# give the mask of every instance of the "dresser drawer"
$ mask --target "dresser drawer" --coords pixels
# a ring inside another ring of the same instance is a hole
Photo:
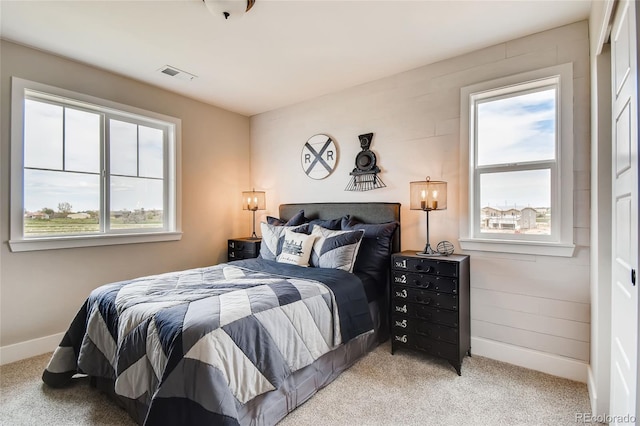
[[[420,350],[450,360],[455,359],[459,357],[457,345],[450,343],[436,340],[410,333],[401,333],[395,328],[392,336],[393,344]]]
[[[457,294],[458,292],[458,280],[454,278],[424,274],[397,271],[393,271],[392,276],[393,284],[399,284],[418,287],[429,290]]]
[[[394,285],[392,292],[393,298],[410,302],[423,304],[445,309],[458,310],[458,297],[454,294],[435,292],[423,290],[417,288]]]
[[[262,241],[257,240],[229,239],[228,242],[228,261],[254,258],[258,257],[260,250],[260,242]]]
[[[457,328],[448,327],[427,322],[413,318],[402,317],[395,315],[393,322],[393,333],[400,334],[409,333],[449,342],[455,344],[458,338],[458,332]]]
[[[440,309],[424,305],[403,302],[402,300],[394,300],[391,305],[392,315],[394,315],[394,322],[397,315],[402,315],[421,320],[428,321],[454,327],[458,327],[458,313],[454,311]]]
[[[444,276],[457,277],[458,275],[458,268],[455,262],[442,261],[431,259],[426,259],[414,257],[409,257],[397,256],[393,258],[392,269],[403,271],[425,273]]]

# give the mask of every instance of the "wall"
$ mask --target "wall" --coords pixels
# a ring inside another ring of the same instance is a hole
[[[5,363],[19,358],[53,350],[75,314],[91,290],[103,284],[143,275],[214,264],[226,260],[226,239],[250,233],[250,220],[239,208],[240,192],[249,187],[249,118],[95,68],[5,41],[1,41],[0,97],[2,129],[0,136],[1,145],[0,232],[2,243],[0,250],[0,331],[1,361]],[[11,75],[176,117],[182,119],[182,237],[181,241],[156,243],[15,253],[10,252],[6,243],[9,237],[9,137]]]
[[[573,61],[574,77],[574,215],[574,238],[577,248],[573,258],[471,252],[472,352],[585,382],[589,352],[590,315],[589,298],[589,191],[590,187],[589,66],[588,23],[584,21],[494,46],[288,107],[251,117],[251,149],[253,186],[267,191],[268,214],[276,214],[278,203],[322,201],[398,201],[402,203],[402,249],[423,249],[425,242],[426,229],[424,213],[409,210],[409,182],[429,177],[448,181],[448,209],[430,214],[430,238],[432,243],[446,239],[457,244],[459,223],[459,199],[467,195],[459,193],[459,153],[460,87],[517,73]],[[360,149],[357,135],[374,132],[372,150],[377,154],[386,188],[365,192],[344,192],[355,156]],[[310,136],[325,132],[337,141],[340,156],[336,170],[325,180],[311,180],[302,171],[300,159],[302,147]]]

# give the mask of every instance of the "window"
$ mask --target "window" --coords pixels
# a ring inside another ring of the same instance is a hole
[[[468,196],[463,204],[468,214],[461,219],[461,245],[464,249],[569,256],[573,254],[573,210],[572,65],[568,64],[464,87],[461,92],[462,117],[461,122],[461,151],[468,160],[461,166],[463,179],[462,189]]]
[[[15,251],[173,240],[180,238],[177,196],[177,159],[181,120],[13,77],[12,82],[12,122],[11,249]]]

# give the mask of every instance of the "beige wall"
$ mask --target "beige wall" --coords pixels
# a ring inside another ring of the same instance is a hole
[[[0,195],[1,240],[0,255],[0,343],[2,347],[63,332],[91,290],[103,284],[132,277],[214,264],[226,260],[226,238],[248,235],[251,220],[238,208],[241,191],[249,188],[249,119],[245,117],[145,84],[75,62],[1,40],[0,104],[1,108]],[[11,75],[176,117],[182,119],[182,241],[15,253],[10,252],[6,242],[9,237],[9,199],[10,83]]]
[[[424,213],[409,210],[409,182],[427,177],[448,181],[448,209],[430,214],[431,243],[447,239],[456,244],[459,236],[459,198],[467,195],[459,193],[459,161],[460,87],[517,73],[573,61],[574,79],[574,242],[578,245],[574,258],[472,252],[471,269],[472,352],[585,381],[589,352],[589,272],[590,106],[588,22],[583,21],[478,51],[251,118],[251,153],[253,186],[268,190],[268,214],[276,214],[278,203],[314,201],[398,201],[402,203],[402,249],[420,249],[424,247],[426,231]],[[337,169],[327,179],[315,181],[305,177],[300,164],[301,150],[307,139],[316,133],[327,133],[335,139],[340,153]],[[358,134],[374,132],[372,149],[377,154],[386,188],[365,192],[344,192],[359,148]]]

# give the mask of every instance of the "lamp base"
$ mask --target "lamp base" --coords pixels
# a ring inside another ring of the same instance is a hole
[[[425,251],[419,252],[415,253],[420,256],[441,256],[442,254],[437,252],[433,250],[429,243],[428,242],[424,250]]]
[[[254,232],[250,237],[246,238],[249,240],[257,240],[261,239],[261,237],[256,235]]]

